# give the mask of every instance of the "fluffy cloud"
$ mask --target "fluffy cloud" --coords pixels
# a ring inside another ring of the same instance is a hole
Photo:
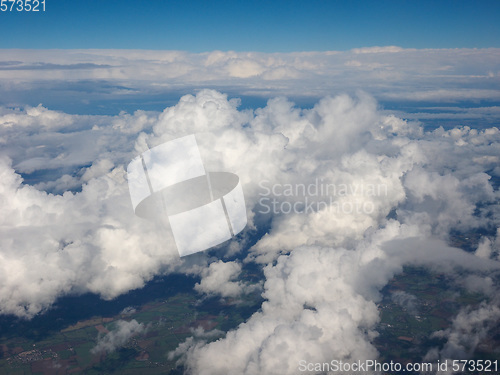
[[[319,247],[299,247],[278,258],[276,265],[268,265],[265,270],[264,302],[260,311],[235,330],[228,332],[225,338],[210,343],[189,339],[172,354],[178,356],[190,373],[211,374],[227,374],[236,372],[244,374],[300,374],[299,363],[304,360],[309,363],[325,363],[335,359],[344,361],[372,359],[377,358],[378,353],[371,343],[377,334],[374,330],[379,318],[376,302],[380,299],[379,290],[406,264],[422,265],[453,276],[459,270],[465,268],[470,271],[500,273],[500,263],[491,263],[455,248],[448,247],[443,241],[417,240],[418,228],[391,222],[387,227],[369,235],[354,249]],[[496,305],[483,303],[488,321],[488,327],[492,327],[498,319]],[[468,329],[457,338],[452,327],[448,333],[451,339],[444,350],[458,339],[466,343],[467,332],[476,332],[474,328]],[[469,347],[471,352],[489,329],[485,328],[477,336]],[[408,308],[414,300],[407,295],[396,298]],[[468,326],[459,315],[454,325]]]
[[[497,326],[500,319],[500,307],[490,304],[483,303],[476,309],[464,308],[454,319],[450,328],[440,331],[434,333],[434,337],[442,338],[446,339],[446,343],[441,350],[432,349],[426,354],[427,359],[434,360],[439,359],[442,361],[453,359],[466,359],[470,358],[476,348],[487,336],[489,331]]]
[[[379,355],[371,343],[376,334],[374,330],[379,318],[376,302],[380,299],[379,290],[406,264],[431,266],[453,276],[456,270],[465,267],[470,270],[496,272],[500,271],[500,263],[493,264],[457,249],[449,247],[442,241],[430,241],[416,240],[415,236],[419,234],[418,228],[391,222],[387,227],[369,235],[354,249],[319,247],[300,247],[278,258],[276,265],[268,265],[265,270],[264,301],[262,308],[236,330],[228,332],[225,338],[208,344],[203,341],[187,340],[175,353],[184,362],[190,373],[215,374],[226,374],[234,372],[245,374],[299,374],[299,362],[303,360],[311,363],[328,362],[334,359],[343,361],[373,359]],[[400,300],[407,308],[413,300],[406,295]],[[488,306],[495,311],[496,306]]]
[[[234,373],[249,374],[267,373],[272,374],[291,374],[297,372],[298,364],[301,359],[313,361],[323,358],[328,361],[332,358],[344,359],[350,356],[361,360],[375,358],[377,354],[369,341],[376,335],[371,329],[378,318],[377,308],[374,303],[363,298],[355,292],[355,286],[346,279],[344,272],[350,271],[359,261],[358,254],[344,250],[339,250],[303,247],[295,250],[288,256],[279,257],[277,265],[266,267],[266,279],[264,296],[267,300],[262,306],[262,311],[255,314],[235,331],[229,332],[224,339],[208,345],[197,344],[190,347],[184,347],[188,358],[186,364],[191,373],[210,374]]]
[[[36,189],[32,186],[23,184],[19,175],[15,174],[8,161],[2,157],[0,164],[1,186],[0,193],[1,207],[0,242],[2,263],[0,302],[0,312],[26,316],[31,316],[50,306],[59,295],[89,291],[100,294],[104,298],[112,298],[126,291],[140,287],[169,262],[175,264],[176,252],[167,238],[163,238],[153,226],[135,219],[130,213],[131,207],[123,167],[117,167],[103,176],[91,180],[84,185],[80,193],[67,192],[62,195],[53,195]]]
[[[134,319],[130,321],[120,320],[115,323],[116,328],[102,336],[99,337],[96,345],[91,351],[92,353],[97,354],[103,352],[110,353],[123,346],[134,336],[145,332],[146,328],[143,323],[139,323]]]
[[[59,296],[91,291],[109,299],[143,285],[155,275],[173,271],[200,274],[201,280],[194,289],[202,293],[234,297],[253,288],[237,280],[244,261],[264,265],[263,306],[244,323],[215,342],[207,343],[204,336],[187,340],[171,356],[178,357],[192,373],[207,374],[291,374],[298,371],[299,360],[321,362],[336,359],[375,359],[378,354],[372,343],[379,318],[376,302],[380,300],[380,290],[407,264],[427,267],[446,273],[459,284],[491,296],[499,290],[495,282],[500,266],[494,255],[499,239],[482,240],[475,255],[448,245],[450,231],[500,228],[499,193],[493,182],[500,177],[497,160],[500,143],[500,130],[463,127],[426,131],[418,124],[379,110],[376,102],[369,94],[327,96],[308,109],[297,108],[290,100],[280,97],[269,100],[265,107],[254,110],[238,109],[239,101],[214,90],[202,90],[196,95],[187,95],[161,113],[138,112],[113,116],[76,116],[39,107],[20,110],[2,108],[0,183],[0,268],[0,312],[30,317],[50,307]],[[195,260],[178,258],[173,240],[159,224],[138,219],[132,212],[125,172],[126,164],[137,154],[162,143],[194,132],[207,170],[234,172],[239,176],[244,190],[249,224],[241,239],[220,250],[233,258],[229,261],[213,260],[208,251]],[[239,57],[223,53],[211,55],[207,65],[222,64]],[[399,50],[358,52],[356,56],[398,54]],[[410,308],[411,297],[398,295],[398,301]],[[166,63],[183,60],[184,54],[170,56]],[[483,308],[494,311],[498,303],[493,300]],[[273,61],[259,61],[261,67],[280,63]],[[468,277],[459,281],[458,272],[465,272]]]
[[[213,263],[207,268],[203,270],[201,274],[202,278],[201,282],[195,285],[194,289],[200,293],[211,294],[217,294],[223,297],[237,297],[246,292],[247,293],[255,289],[256,288],[237,280],[238,277],[241,271],[241,265],[235,262],[227,262],[219,261]]]

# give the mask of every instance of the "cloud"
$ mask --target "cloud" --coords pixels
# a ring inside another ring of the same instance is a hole
[[[482,238],[482,239],[477,248],[475,254],[479,257],[488,259],[492,255],[491,242],[488,238]]]
[[[179,357],[190,373],[225,374],[237,372],[243,374],[299,374],[299,362],[303,360],[309,363],[325,363],[334,359],[344,361],[374,359],[378,354],[372,343],[377,334],[375,328],[380,319],[375,302],[380,300],[379,290],[406,264],[424,265],[454,276],[459,268],[480,272],[491,270],[500,271],[500,263],[492,264],[456,248],[451,248],[441,241],[423,241],[414,239],[419,229],[391,222],[385,229],[381,229],[366,238],[353,251],[341,248],[300,247],[278,258],[276,265],[269,264],[265,269],[264,301],[260,311],[253,314],[251,318],[236,329],[227,333],[225,338],[210,343],[191,339],[182,344],[170,355]],[[407,307],[413,306],[414,298],[399,295],[397,300]],[[484,303],[486,310],[495,312],[497,308]],[[488,331],[484,330],[481,337]]]
[[[88,113],[88,109],[101,110],[103,106],[118,111],[130,101],[159,109],[158,102],[167,98],[172,101],[183,93],[196,91],[201,87],[217,89],[238,96],[264,99],[282,95],[311,104],[324,96],[363,89],[379,100],[390,103],[413,102],[468,103],[477,108],[477,101],[496,104],[499,97],[498,80],[500,49],[406,49],[395,46],[382,46],[356,49],[345,51],[274,53],[215,51],[195,54],[180,51],[92,50],[3,50],[0,65],[0,92],[4,98],[0,104],[12,106],[52,101],[60,107],[76,108]]]
[[[265,271],[266,279],[264,296],[267,300],[262,306],[262,311],[256,313],[236,330],[229,332],[224,339],[208,344],[192,343],[183,347],[187,357],[186,365],[191,374],[203,371],[208,374],[236,373],[249,374],[267,373],[272,374],[289,374],[296,373],[300,359],[313,360],[324,358],[334,358],[343,359],[349,356],[362,360],[376,357],[376,349],[368,342],[376,334],[370,329],[379,318],[375,304],[357,295],[343,273],[357,263],[357,254],[344,250],[313,248],[301,248],[295,250],[288,256],[281,256],[275,266],[268,266]]]
[[[241,271],[241,265],[235,262],[227,262],[219,261],[213,263],[207,268],[202,271],[201,275],[202,277],[201,282],[196,284],[194,288],[197,292],[207,294],[217,294],[223,297],[239,297],[241,294],[250,292],[256,289],[256,286],[251,286],[237,280],[238,277]]]
[[[483,303],[476,309],[472,309],[468,308],[462,309],[454,319],[450,328],[434,333],[433,337],[442,338],[447,340],[444,346],[439,352],[439,358],[443,361],[447,359],[466,359],[470,358],[476,348],[487,336],[489,331],[497,326],[500,319],[500,307],[490,304]],[[427,354],[427,358],[435,360],[436,351],[432,350]]]
[[[384,98],[395,100],[424,101],[429,102],[458,102],[464,100],[497,100],[498,96],[498,90],[480,89],[455,89],[451,90],[441,89],[437,90],[419,91],[403,93],[386,93],[381,96]]]
[[[133,337],[146,331],[146,328],[143,323],[139,323],[134,319],[130,321],[119,320],[115,322],[116,328],[103,336],[99,336],[97,344],[91,349],[91,353],[98,354],[103,352],[110,353],[123,346]]]
[[[41,63],[30,65],[25,65],[20,62],[7,62],[0,65],[0,70],[57,70],[70,69],[68,70],[77,69],[86,69],[107,68],[112,67],[109,65],[102,65],[89,63],[73,64],[64,65],[60,64]]]
[[[170,356],[178,357],[191,373],[297,374],[300,360],[322,362],[337,359],[375,359],[379,355],[373,344],[379,317],[376,303],[381,299],[381,289],[407,265],[417,265],[449,275],[450,280],[473,291],[485,293],[484,309],[495,316],[495,301],[485,298],[497,294],[500,265],[495,256],[499,244],[492,231],[500,227],[497,155],[500,143],[500,132],[497,128],[477,129],[469,127],[439,128],[428,132],[420,124],[380,110],[376,100],[369,94],[326,96],[309,108],[300,108],[285,97],[272,98],[261,109],[239,109],[240,102],[216,90],[201,90],[195,95],[186,95],[160,113],[140,111],[109,116],[80,116],[40,107],[1,108],[0,149],[0,312],[29,318],[51,307],[59,296],[91,292],[108,299],[142,286],[156,275],[178,272],[200,275],[197,292],[233,298],[254,288],[237,279],[245,263],[256,263],[264,267],[263,304],[248,320],[213,343],[201,334],[185,341]],[[130,160],[147,149],[187,134],[195,134],[207,170],[233,172],[239,176],[245,195],[249,225],[239,240],[216,250],[226,261],[210,258],[213,253],[205,252],[198,258],[179,260],[172,237],[157,223],[142,220],[133,214],[127,186],[125,167]],[[449,245],[452,230],[469,231],[481,228],[490,231],[475,254]],[[218,53],[200,56],[211,66],[241,57],[238,53]],[[154,56],[168,64],[186,59],[186,54],[158,54]],[[409,308],[412,298],[401,294],[395,298]],[[283,62],[259,61],[260,66],[277,65]],[[261,55],[246,55],[247,59],[258,59]],[[303,64],[309,55],[298,55]],[[130,328],[120,337],[129,337]]]
[[[404,49],[400,47],[394,46],[386,46],[382,47],[376,46],[377,47],[373,47],[357,48],[352,50],[352,52],[357,54],[376,53],[396,53],[404,51]]]
[[[130,213],[131,207],[123,167],[116,167],[104,174],[87,182],[79,193],[66,192],[62,195],[53,195],[24,184],[20,176],[14,172],[8,160],[3,157],[0,161],[1,188],[0,194],[2,218],[0,222],[1,271],[0,308],[1,313],[30,317],[47,308],[61,295],[76,293],[94,292],[109,300],[131,289],[139,288],[169,263],[176,264],[176,249],[148,223],[137,221]]]
[[[407,293],[403,291],[396,291],[391,294],[391,296],[392,300],[406,310],[411,314],[416,315],[418,312],[416,304],[417,302],[417,297],[409,293]]]

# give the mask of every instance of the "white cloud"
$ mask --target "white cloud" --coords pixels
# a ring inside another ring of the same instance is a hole
[[[106,298],[112,298],[131,289],[142,287],[146,281],[158,273],[169,263],[176,264],[175,248],[151,224],[136,220],[132,215],[123,166],[116,167],[102,176],[89,180],[83,187],[82,192],[74,194],[67,192],[62,195],[53,195],[24,184],[19,176],[15,173],[4,156],[0,161],[1,186],[0,191],[1,210],[0,229],[1,265],[0,312],[29,317],[50,306],[58,296],[70,293],[95,292]]]
[[[372,343],[379,318],[376,302],[380,299],[380,290],[407,264],[419,265],[449,274],[458,284],[492,295],[499,290],[494,277],[500,271],[500,264],[493,255],[499,241],[490,239],[490,260],[476,255],[486,255],[484,248],[475,255],[447,245],[450,229],[499,228],[498,192],[490,179],[500,177],[495,161],[500,146],[500,131],[496,128],[478,130],[466,127],[425,132],[420,125],[379,110],[376,102],[369,94],[326,96],[310,109],[300,109],[284,97],[270,99],[265,107],[254,110],[238,110],[239,101],[213,90],[201,90],[196,96],[187,95],[161,113],[139,112],[109,116],[76,116],[41,108],[17,110],[2,108],[0,183],[0,312],[30,317],[50,307],[60,295],[92,292],[109,299],[143,285],[155,275],[175,271],[202,275],[197,291],[234,298],[251,287],[238,280],[242,260],[265,264],[264,299],[263,307],[237,328],[215,342],[207,343],[204,337],[188,340],[175,350],[192,373],[295,374],[301,359],[316,362],[353,358],[372,359],[378,355]],[[249,225],[241,243],[230,246],[231,261],[184,260],[179,260],[173,241],[157,224],[141,220],[132,213],[124,167],[134,156],[160,143],[195,132],[207,170],[233,171],[240,177],[247,205]],[[203,56],[211,67],[239,57],[238,53],[219,53]],[[324,185],[334,187],[336,192],[313,194],[311,190],[284,195],[285,186],[297,189]],[[262,197],[275,199],[280,209],[275,213],[264,213]],[[306,197],[318,205],[309,211],[286,211],[284,207],[302,207]],[[246,244],[256,228],[266,232],[249,250]],[[186,54],[156,54],[169,63],[182,61]],[[22,180],[19,173],[40,180],[35,187]],[[262,68],[283,62],[258,60]],[[467,272],[468,279],[459,282],[456,271]],[[295,58],[306,60],[310,55],[297,54]],[[259,59],[263,56],[248,54],[247,59]],[[484,308],[496,311],[492,303]],[[391,55],[414,52],[394,51]],[[324,57],[339,58],[338,53]],[[63,191],[71,187],[79,192]]]
[[[98,338],[98,341],[95,347],[90,350],[94,354],[105,352],[110,353],[123,346],[133,337],[137,335],[145,332],[146,328],[143,323],[139,323],[134,319],[130,321],[121,320],[115,321],[116,328],[113,330]]]
[[[373,47],[357,48],[352,50],[353,53],[361,54],[368,53],[395,53],[404,51],[401,47],[393,46],[386,46],[382,47],[376,46],[377,47]]]
[[[209,267],[203,270],[201,274],[202,278],[200,282],[196,284],[194,288],[197,292],[207,294],[216,294],[222,297],[239,297],[242,293],[247,293],[257,288],[237,280],[238,277],[241,271],[241,265],[235,262],[224,262],[220,260],[220,261],[212,263]]]
[[[363,89],[381,100],[454,102],[482,100],[495,102],[499,98],[498,79],[500,49],[405,49],[395,46],[357,48],[350,51],[275,53],[216,51],[196,54],[178,51],[90,50],[2,50],[2,61],[15,61],[0,68],[0,78],[6,99],[1,104],[22,104],[47,98],[47,85],[58,90],[49,93],[57,96],[59,102],[67,100],[90,103],[133,98],[137,101],[156,101],[159,96],[164,97],[202,87],[212,87],[246,96],[266,97],[284,95],[290,97],[318,99],[328,95]],[[85,90],[85,98],[74,93]]]
[[[376,349],[369,343],[375,334],[371,329],[379,317],[375,304],[358,295],[344,273],[359,261],[356,253],[343,250],[312,248],[295,249],[289,256],[280,257],[276,266],[268,266],[265,271],[266,279],[264,296],[267,300],[262,306],[262,312],[257,312],[236,330],[229,332],[224,339],[205,345],[191,341],[175,354],[187,353],[186,365],[191,373],[220,374],[236,373],[243,374],[296,374],[300,359],[312,361],[323,359],[328,361],[332,358],[345,359],[349,356],[362,360],[376,357]]]
[[[371,343],[376,335],[374,329],[380,318],[375,304],[380,298],[379,291],[395,274],[401,272],[403,264],[416,264],[434,267],[439,271],[454,275],[456,269],[462,267],[476,271],[500,270],[500,263],[493,264],[457,249],[448,247],[441,241],[414,240],[419,230],[392,222],[388,226],[366,237],[355,249],[349,250],[338,248],[300,247],[278,258],[276,265],[268,265],[265,270],[264,302],[260,311],[235,330],[228,332],[225,338],[211,343],[189,339],[171,355],[180,357],[190,373],[219,374],[239,373],[244,374],[299,374],[299,361],[324,363],[336,359],[341,361],[375,359],[378,353]],[[412,297],[398,300],[408,308],[414,308]]]
[[[454,319],[450,328],[435,333],[433,336],[447,339],[446,343],[443,348],[439,351],[439,357],[441,361],[453,359],[466,359],[470,358],[476,348],[487,336],[489,331],[497,326],[500,319],[500,307],[483,303],[476,309],[466,308],[460,311]],[[430,359],[436,359],[436,351],[432,351],[426,355]]]
[[[435,90],[419,91],[400,93],[402,92],[394,93],[386,93],[380,96],[387,99],[398,100],[422,101],[431,102],[456,102],[464,100],[497,100],[499,96],[499,91],[492,89],[437,89]]]
[[[488,259],[492,254],[491,242],[488,238],[484,237],[485,238],[482,238],[475,252],[476,256]]]

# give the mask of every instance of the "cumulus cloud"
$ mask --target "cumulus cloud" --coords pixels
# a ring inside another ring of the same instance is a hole
[[[369,341],[376,335],[371,329],[379,317],[374,303],[363,298],[354,291],[355,287],[345,277],[344,273],[358,263],[357,254],[346,250],[339,250],[305,247],[294,250],[290,255],[280,257],[276,266],[268,266],[265,271],[266,279],[264,296],[267,300],[262,306],[262,311],[254,314],[250,319],[236,330],[228,333],[225,338],[207,345],[202,343],[191,341],[182,346],[187,358],[186,365],[191,373],[221,374],[226,373],[256,374],[260,373],[285,374],[297,373],[298,362],[302,359],[310,361],[335,357],[341,359],[350,357],[362,359],[376,358],[376,351]]]
[[[90,350],[94,355],[103,352],[110,353],[123,346],[133,337],[146,331],[146,328],[143,323],[139,323],[134,319],[130,321],[119,320],[115,323],[116,328],[107,333],[103,336],[99,336],[96,346]]]
[[[220,261],[212,263],[209,267],[203,270],[201,274],[202,278],[201,282],[195,285],[194,289],[200,293],[209,294],[216,294],[222,297],[237,297],[244,293],[250,292],[256,288],[256,286],[247,285],[246,283],[237,280],[238,277],[241,271],[241,265],[235,262],[224,262],[220,260]]]
[[[500,227],[499,192],[494,183],[500,176],[496,163],[500,142],[500,130],[463,127],[426,131],[421,124],[381,111],[373,97],[361,92],[357,96],[341,95],[323,98],[310,108],[299,108],[284,97],[271,98],[263,108],[239,110],[239,101],[215,90],[203,90],[195,95],[187,95],[160,113],[138,112],[113,116],[76,116],[43,108],[2,109],[0,137],[3,144],[0,168],[0,260],[0,312],[30,317],[50,307],[59,296],[91,291],[109,299],[143,285],[155,275],[171,272],[190,272],[202,277],[194,289],[201,293],[233,298],[254,288],[237,278],[245,264],[255,262],[264,268],[263,296],[266,302],[245,322],[215,342],[200,334],[185,341],[173,352],[191,373],[218,374],[297,374],[299,361],[326,362],[331,360],[374,359],[379,355],[373,344],[379,319],[377,307],[381,289],[406,265],[424,266],[449,275],[456,283],[491,296],[498,291],[497,278],[500,266],[494,255],[499,239],[482,240],[475,254],[449,245],[450,231]],[[133,214],[124,169],[131,159],[147,149],[187,134],[195,134],[207,170],[237,173],[244,190],[249,222],[246,231],[225,250],[233,258],[228,261],[209,259],[210,251],[198,258],[180,260],[169,232],[156,223],[144,221]],[[222,64],[242,56],[223,52],[206,56],[206,65]],[[414,300],[407,294],[393,297],[410,310]],[[164,55],[166,63],[183,61],[185,55]],[[401,50],[379,51],[376,55],[399,54]],[[260,67],[282,63],[260,60]],[[493,304],[484,303],[486,311],[496,311]],[[374,55],[367,51],[356,56]]]
[[[466,253],[459,249],[449,247],[442,241],[421,242],[415,239],[419,229],[391,222],[388,226],[369,235],[354,249],[318,247],[300,247],[278,258],[276,265],[268,265],[265,269],[264,302],[260,310],[237,329],[227,333],[225,338],[209,343],[191,338],[178,347],[170,356],[179,357],[190,373],[227,374],[234,372],[245,374],[300,374],[299,363],[304,360],[309,363],[325,363],[335,359],[344,361],[374,359],[379,355],[372,343],[377,334],[375,330],[379,317],[375,302],[380,300],[379,290],[406,264],[432,266],[450,275],[463,268],[480,272],[491,270],[498,273],[500,266]],[[408,308],[414,308],[414,298],[408,295],[395,297]],[[487,308],[496,311],[494,307],[484,304]],[[424,255],[417,252],[421,249],[425,249]]]
[[[32,186],[23,184],[20,176],[14,172],[8,161],[4,158],[0,161],[2,216],[0,227],[1,235],[1,276],[0,309],[2,313],[9,313],[21,316],[31,316],[50,306],[59,295],[91,291],[109,299],[129,290],[141,287],[169,261],[175,263],[175,248],[148,224],[134,219],[130,214],[130,205],[123,167],[117,167],[102,177],[93,179],[84,185],[81,192],[75,194],[67,192],[62,195],[53,195],[36,189]]]
[[[500,308],[496,305],[483,303],[476,309],[466,308],[460,311],[454,319],[450,328],[440,331],[434,333],[434,337],[446,339],[446,343],[440,351],[432,350],[427,354],[427,358],[433,360],[440,359],[443,361],[447,359],[466,359],[470,358],[476,348],[487,336],[489,331],[498,326],[500,319]],[[436,358],[437,354],[440,357]]]

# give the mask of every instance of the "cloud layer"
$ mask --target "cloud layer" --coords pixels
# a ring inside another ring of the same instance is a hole
[[[380,299],[380,291],[404,265],[418,265],[445,272],[459,285],[485,294],[484,313],[459,313],[451,329],[440,334],[451,344],[462,340],[452,331],[467,317],[491,322],[498,318],[498,302],[487,298],[498,292],[499,263],[497,229],[500,225],[498,199],[500,132],[497,128],[475,129],[464,127],[426,131],[418,124],[379,110],[373,97],[364,93],[323,97],[311,109],[300,109],[283,97],[270,99],[265,107],[254,110],[238,110],[239,101],[213,90],[201,90],[196,96],[187,95],[160,113],[142,112],[112,116],[76,116],[39,107],[0,110],[0,203],[0,312],[30,317],[48,308],[61,295],[91,291],[107,299],[143,285],[155,275],[176,271],[200,274],[197,292],[232,298],[255,287],[237,281],[243,262],[254,262],[264,267],[263,307],[237,328],[211,344],[202,338],[188,340],[174,353],[190,372],[198,374],[290,374],[298,372],[299,361],[328,362],[333,359],[375,359],[379,355],[373,345],[379,316],[376,304]],[[243,236],[223,250],[234,258],[229,262],[211,258],[209,252],[195,259],[180,260],[169,232],[157,224],[139,219],[133,214],[126,181],[125,164],[146,149],[187,134],[195,134],[207,169],[233,172],[239,176],[245,193],[249,224]],[[469,231],[480,228],[491,234],[482,239],[475,254],[448,245],[451,230]],[[351,51],[352,55],[399,54],[395,51]],[[226,61],[226,53],[208,55],[214,65]],[[250,249],[247,243],[259,231],[264,233]],[[411,297],[398,296],[400,303],[410,307]],[[458,271],[469,275],[465,280],[457,277]],[[241,75],[235,62],[234,74]]]
[[[422,116],[429,118],[439,115],[441,121],[459,118],[466,121],[477,114],[479,102],[485,119],[491,116],[498,121],[500,66],[500,49],[405,49],[391,46],[356,49],[349,51],[270,53],[219,51],[195,54],[179,51],[93,50],[2,50],[0,61],[0,105],[36,105],[42,102],[81,113],[101,111],[116,113],[121,109],[160,109],[167,97],[173,105],[178,97],[187,92],[196,92],[201,87],[218,89],[233,95],[264,103],[267,98],[284,95],[309,106],[324,96],[347,92],[353,94],[361,88],[392,108],[418,105]],[[448,110],[437,112],[428,108],[429,103],[449,106]]]

